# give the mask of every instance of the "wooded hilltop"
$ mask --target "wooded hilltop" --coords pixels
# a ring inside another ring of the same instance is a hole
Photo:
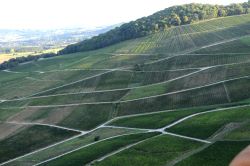
[[[214,18],[230,16],[235,15],[248,14],[250,11],[250,1],[238,4],[233,4],[226,6],[219,5],[199,4],[195,4],[195,3],[177,6],[170,7],[156,13],[150,16],[141,18],[137,20],[126,23],[108,32],[99,35],[87,40],[85,40],[79,43],[67,46],[66,48],[60,51],[60,54],[75,53],[73,52],[87,51],[101,48],[123,41],[136,38],[145,36],[156,32],[165,30],[173,26],[177,26],[181,25],[190,24],[197,22]]]

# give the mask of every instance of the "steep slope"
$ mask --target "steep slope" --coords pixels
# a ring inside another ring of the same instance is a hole
[[[74,160],[74,165],[94,164],[99,165],[173,165],[177,163],[189,166],[191,162],[200,163],[199,159],[208,154],[208,165],[216,165],[217,152],[222,155],[231,157],[239,151],[250,141],[248,123],[249,125],[250,73],[249,67],[250,61],[250,15],[240,15],[204,21],[193,24],[175,27],[140,38],[126,41],[97,50],[64,55],[36,61],[20,65],[10,70],[0,72],[0,132],[0,141],[9,145],[13,139],[30,137],[36,134],[29,126],[37,126],[46,128],[49,132],[41,133],[45,139],[51,135],[55,135],[61,142],[53,140],[43,141],[35,137],[31,142],[35,145],[30,151],[23,151],[18,148],[4,147],[6,154],[13,153],[17,156],[0,156],[3,165],[16,165],[20,166],[39,165],[68,165]],[[219,147],[230,147],[229,138],[236,143],[232,151],[223,152]],[[218,165],[226,166],[230,161],[230,157],[225,157]],[[19,146],[23,148],[30,145],[25,141],[20,141]],[[66,135],[61,135],[61,130],[65,130]],[[51,129],[58,130],[58,134]],[[245,133],[240,136],[239,132]]]
[[[153,15],[136,20],[122,25],[108,32],[92,38],[93,39],[86,40],[79,43],[67,46],[66,48],[60,51],[60,54],[74,53],[75,52],[92,50],[105,47],[123,41],[140,37],[146,36],[153,33],[166,30],[173,26],[177,26],[181,25],[190,24],[204,20],[220,17],[230,16],[234,15],[247,14],[250,6],[248,2],[240,4],[234,4],[227,6],[210,5],[196,4],[190,4],[179,6],[175,6],[167,8],[166,9],[153,14]]]

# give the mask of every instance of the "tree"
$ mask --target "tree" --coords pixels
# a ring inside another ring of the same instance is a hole
[[[134,66],[134,70],[137,71],[142,71],[144,66],[144,64],[137,64]]]
[[[250,12],[250,8],[246,8],[244,14],[249,14]]]
[[[165,20],[162,20],[158,21],[158,27],[160,30],[164,30],[166,28],[167,22]]]
[[[192,17],[192,22],[195,22],[199,20],[199,15],[196,13],[194,13]]]
[[[100,136],[95,136],[94,139],[95,142],[100,140]]]
[[[159,25],[157,24],[155,24],[154,27],[155,32],[158,32],[159,30]]]
[[[218,12],[218,16],[221,17],[225,17],[227,14],[225,10],[226,9],[219,9]]]
[[[235,10],[236,14],[243,14],[244,12],[244,10],[242,6],[238,5],[237,5]]]
[[[184,16],[182,20],[184,21],[182,21],[184,25],[185,24],[189,23],[189,19],[188,16]]]
[[[245,13],[244,12],[244,10],[242,6],[238,4],[233,4],[229,7],[231,8],[230,11],[230,15],[237,15]]]
[[[199,16],[198,20],[196,17],[196,21],[199,20],[204,20],[206,17],[206,12],[204,11],[200,11],[198,15],[199,15],[198,18]],[[197,14],[196,12],[195,14]]]
[[[169,18],[169,23],[172,25],[179,26],[177,25],[181,25],[181,20],[179,16],[177,14],[173,13],[172,12],[170,19]]]

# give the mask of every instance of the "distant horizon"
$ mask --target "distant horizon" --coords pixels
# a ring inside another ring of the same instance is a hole
[[[109,25],[105,25],[92,27],[85,27],[80,25],[76,26],[68,27],[59,27],[51,29],[46,29],[48,28],[42,29],[40,29],[36,28],[38,29],[28,28],[2,28],[0,26],[0,30],[11,30],[9,31],[13,30],[13,31],[17,30],[22,31],[22,30],[24,31],[28,30],[26,31],[50,31],[63,30],[78,29],[85,29],[86,31],[90,30],[99,29],[106,28],[110,26],[113,26],[125,23],[126,22],[122,22],[120,23],[113,24]]]
[[[176,0],[175,2],[171,2],[168,0],[149,0],[147,1],[139,0],[134,1],[130,0],[125,1],[113,0],[100,1],[96,0],[87,1],[79,0],[52,0],[54,1],[46,0],[4,0],[0,2],[3,7],[0,11],[0,29],[23,30],[52,30],[61,29],[82,28],[91,29],[99,27],[103,27],[128,22],[146,16],[150,15],[156,12],[175,5],[179,5],[193,3],[228,5],[232,3],[239,3],[246,2],[246,0],[222,0],[219,2],[215,0]]]

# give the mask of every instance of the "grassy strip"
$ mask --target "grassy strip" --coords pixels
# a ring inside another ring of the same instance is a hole
[[[60,129],[47,127],[43,126],[32,126],[32,127],[25,129],[18,133],[10,137],[0,141],[0,162],[3,162],[8,160],[25,154],[35,150],[43,147],[70,137],[78,133],[70,131],[68,131]]]
[[[12,109],[1,109],[0,107],[0,121],[3,121],[7,119],[13,115],[17,113],[22,111],[22,109],[17,109],[19,108],[14,109],[16,108]]]
[[[81,166],[101,157],[109,153],[125,146],[142,140],[156,135],[159,133],[147,133],[145,134],[136,134],[118,137],[108,140],[98,143],[74,152],[52,161],[44,164],[42,165],[57,166],[70,166],[68,165],[77,166]]]
[[[138,130],[122,129],[104,128],[101,128],[97,130],[85,135],[71,140],[55,146],[47,149],[25,157],[17,160],[9,164],[12,164],[10,165],[27,166],[31,166],[37,164],[41,162],[60,155],[67,152],[75,149],[79,147],[84,146],[88,144],[93,143],[95,142],[98,137],[99,141],[107,138],[119,135],[140,133],[142,131]]]
[[[198,142],[197,142],[174,137],[165,135],[164,136],[156,137],[152,139],[148,140],[122,152],[108,158],[104,160],[99,163],[96,163],[96,165],[101,166],[118,166],[116,165],[123,166],[161,166],[177,158],[181,155],[194,149],[197,148],[203,144]]]
[[[160,111],[172,109],[176,109],[192,107],[198,106],[213,105],[225,103],[229,103],[226,97],[224,87],[221,85],[216,85],[212,86],[188,91],[184,91],[179,93],[167,95],[164,95],[136,100],[131,101],[127,102],[122,102],[119,104],[118,111],[118,115],[122,116],[123,115],[137,114],[142,113]]]
[[[237,122],[241,122],[249,119],[250,117],[250,107],[243,107],[245,108],[241,108],[228,110],[217,112],[200,115],[187,120],[167,130],[168,131],[179,134],[198,138],[205,139],[209,137],[217,131],[222,127],[230,123]]]
[[[219,141],[200,152],[196,154],[195,154],[188,158],[184,160],[177,164],[175,165],[178,166],[224,166],[228,166],[233,158],[243,149],[250,144],[250,142],[248,141],[244,141],[236,142],[225,141],[221,142]]]
[[[225,139],[234,140],[249,140],[250,138],[250,122],[246,122],[248,123],[241,124],[240,127],[235,129],[224,137]]]
[[[74,109],[73,112],[62,121],[58,124],[60,125],[69,127],[74,128],[85,130],[89,130],[94,128],[99,125],[105,122],[109,119],[110,114],[112,113],[113,107],[111,104],[103,104],[99,105],[89,105],[79,106]]]
[[[174,111],[164,112],[160,113],[156,113],[147,115],[143,115],[134,117],[130,117],[119,119],[115,121],[113,121],[110,125],[127,127],[138,128],[155,129],[160,128],[172,123],[177,120],[189,115],[199,112],[202,112],[211,109],[211,107],[200,107],[196,108],[190,109],[185,109]]]

